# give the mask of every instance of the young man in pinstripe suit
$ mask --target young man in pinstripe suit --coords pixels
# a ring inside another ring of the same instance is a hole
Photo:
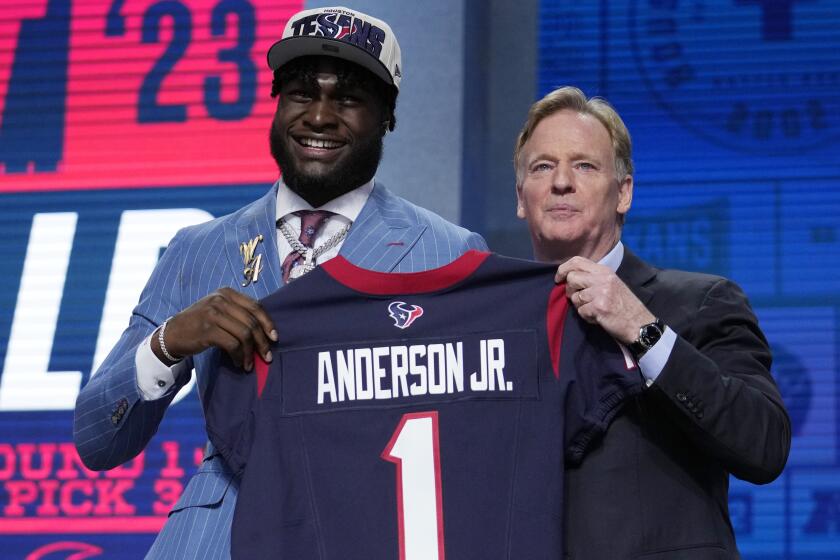
[[[399,46],[388,24],[345,8],[321,8],[299,12],[290,19],[281,38],[267,53],[274,76],[273,95],[279,98],[271,129],[271,150],[284,175],[263,198],[229,215],[180,231],[171,242],[152,275],[118,344],[78,396],[74,436],[81,457],[91,469],[110,469],[139,454],[154,434],[169,404],[195,368],[200,395],[210,391],[222,352],[249,370],[255,350],[270,362],[269,344],[291,326],[274,325],[256,302],[293,278],[339,253],[358,266],[380,271],[410,272],[443,266],[469,249],[487,249],[482,238],[394,195],[374,180],[386,131],[395,128],[394,109],[402,72]],[[239,483],[210,445],[197,474],[190,480],[147,558],[229,558],[230,524]],[[244,277],[240,243],[254,239],[251,272]]]

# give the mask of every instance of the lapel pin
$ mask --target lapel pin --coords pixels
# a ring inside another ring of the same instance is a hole
[[[244,268],[243,273],[245,280],[241,285],[243,288],[258,281],[259,275],[262,269],[262,254],[255,255],[257,246],[263,239],[263,235],[261,234],[246,242],[240,243],[240,252],[243,260]]]

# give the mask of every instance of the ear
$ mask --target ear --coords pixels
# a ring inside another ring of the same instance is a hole
[[[616,211],[620,215],[625,216],[630,209],[632,201],[633,191],[633,177],[630,175],[626,175],[624,179],[619,183],[618,202]]]
[[[519,219],[525,219],[526,215],[525,208],[522,199],[522,185],[519,183],[517,183],[516,188],[517,203],[516,214]]]

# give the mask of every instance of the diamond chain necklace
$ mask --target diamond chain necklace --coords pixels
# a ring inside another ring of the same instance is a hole
[[[304,258],[304,265],[295,267],[291,270],[290,277],[296,278],[305,274],[314,269],[316,260],[325,252],[333,248],[344,239],[350,227],[350,223],[344,226],[322,244],[314,248],[307,247],[298,240],[285,220],[282,219],[278,221],[278,227],[292,249]]]

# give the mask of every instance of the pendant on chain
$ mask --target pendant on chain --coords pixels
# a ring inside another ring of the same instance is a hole
[[[294,280],[299,278],[308,272],[303,265],[299,264],[293,267],[292,267],[289,273],[289,280]]]

